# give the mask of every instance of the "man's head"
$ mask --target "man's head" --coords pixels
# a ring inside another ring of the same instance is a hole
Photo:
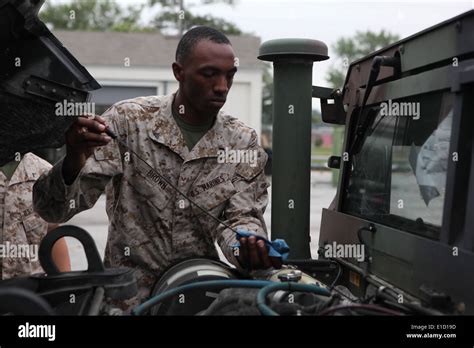
[[[237,70],[235,63],[235,56],[230,42],[226,36],[217,30],[205,26],[201,26],[189,30],[181,39],[178,45],[176,53],[176,61],[172,66],[175,77],[179,81],[180,95],[180,99],[193,108],[193,111],[207,115],[215,114],[224,104],[228,93],[232,85],[234,75]]]

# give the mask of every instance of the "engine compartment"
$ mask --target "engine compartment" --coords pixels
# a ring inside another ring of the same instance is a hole
[[[338,259],[300,260],[289,260],[279,269],[260,270],[243,273],[221,261],[203,258],[193,258],[177,262],[159,275],[148,299],[133,309],[132,313],[125,313],[112,304],[133,297],[137,291],[133,271],[126,268],[104,268],[93,239],[85,230],[75,226],[61,226],[44,238],[40,247],[39,259],[46,273],[0,281],[0,314],[19,315],[92,315],[111,316],[131,314],[135,316],[278,316],[317,316],[340,315],[352,316],[367,315],[431,315],[460,312],[460,308],[446,306],[446,302],[438,301],[438,308],[444,311],[433,308],[433,303],[422,303],[370,274],[363,277],[369,283],[363,296],[354,293],[345,285],[344,278],[355,276],[346,274],[357,270],[350,270]],[[64,236],[77,238],[87,251],[88,270],[60,273],[55,267],[51,257],[53,243]]]

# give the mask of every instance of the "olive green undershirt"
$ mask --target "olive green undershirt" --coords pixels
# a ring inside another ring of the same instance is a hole
[[[214,124],[215,118],[210,119],[210,120],[203,124],[197,125],[190,124],[184,121],[175,110],[172,106],[172,113],[173,117],[177,124],[180,129],[185,141],[188,148],[191,152],[192,149]]]
[[[0,171],[2,171],[7,178],[9,180],[10,180],[14,173],[20,162],[21,161],[16,161],[14,160],[10,162],[1,167],[0,166]]]

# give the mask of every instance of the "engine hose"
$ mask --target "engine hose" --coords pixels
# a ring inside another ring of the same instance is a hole
[[[257,306],[262,315],[269,316],[278,316],[279,314],[266,305],[266,298],[270,293],[281,290],[317,293],[315,294],[326,296],[330,296],[330,291],[324,288],[311,284],[303,284],[288,282],[283,283],[273,283],[264,287],[258,292],[257,297]]]
[[[132,315],[141,315],[153,306],[178,294],[181,294],[187,291],[203,288],[209,289],[220,288],[262,288],[274,283],[273,281],[250,280],[216,280],[212,281],[204,281],[183,285],[173,289],[168,290],[149,299],[132,310]]]

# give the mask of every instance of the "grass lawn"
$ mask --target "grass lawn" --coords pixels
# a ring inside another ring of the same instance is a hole
[[[312,155],[325,155],[329,156],[332,155],[332,148],[314,147],[312,147],[311,152]]]

